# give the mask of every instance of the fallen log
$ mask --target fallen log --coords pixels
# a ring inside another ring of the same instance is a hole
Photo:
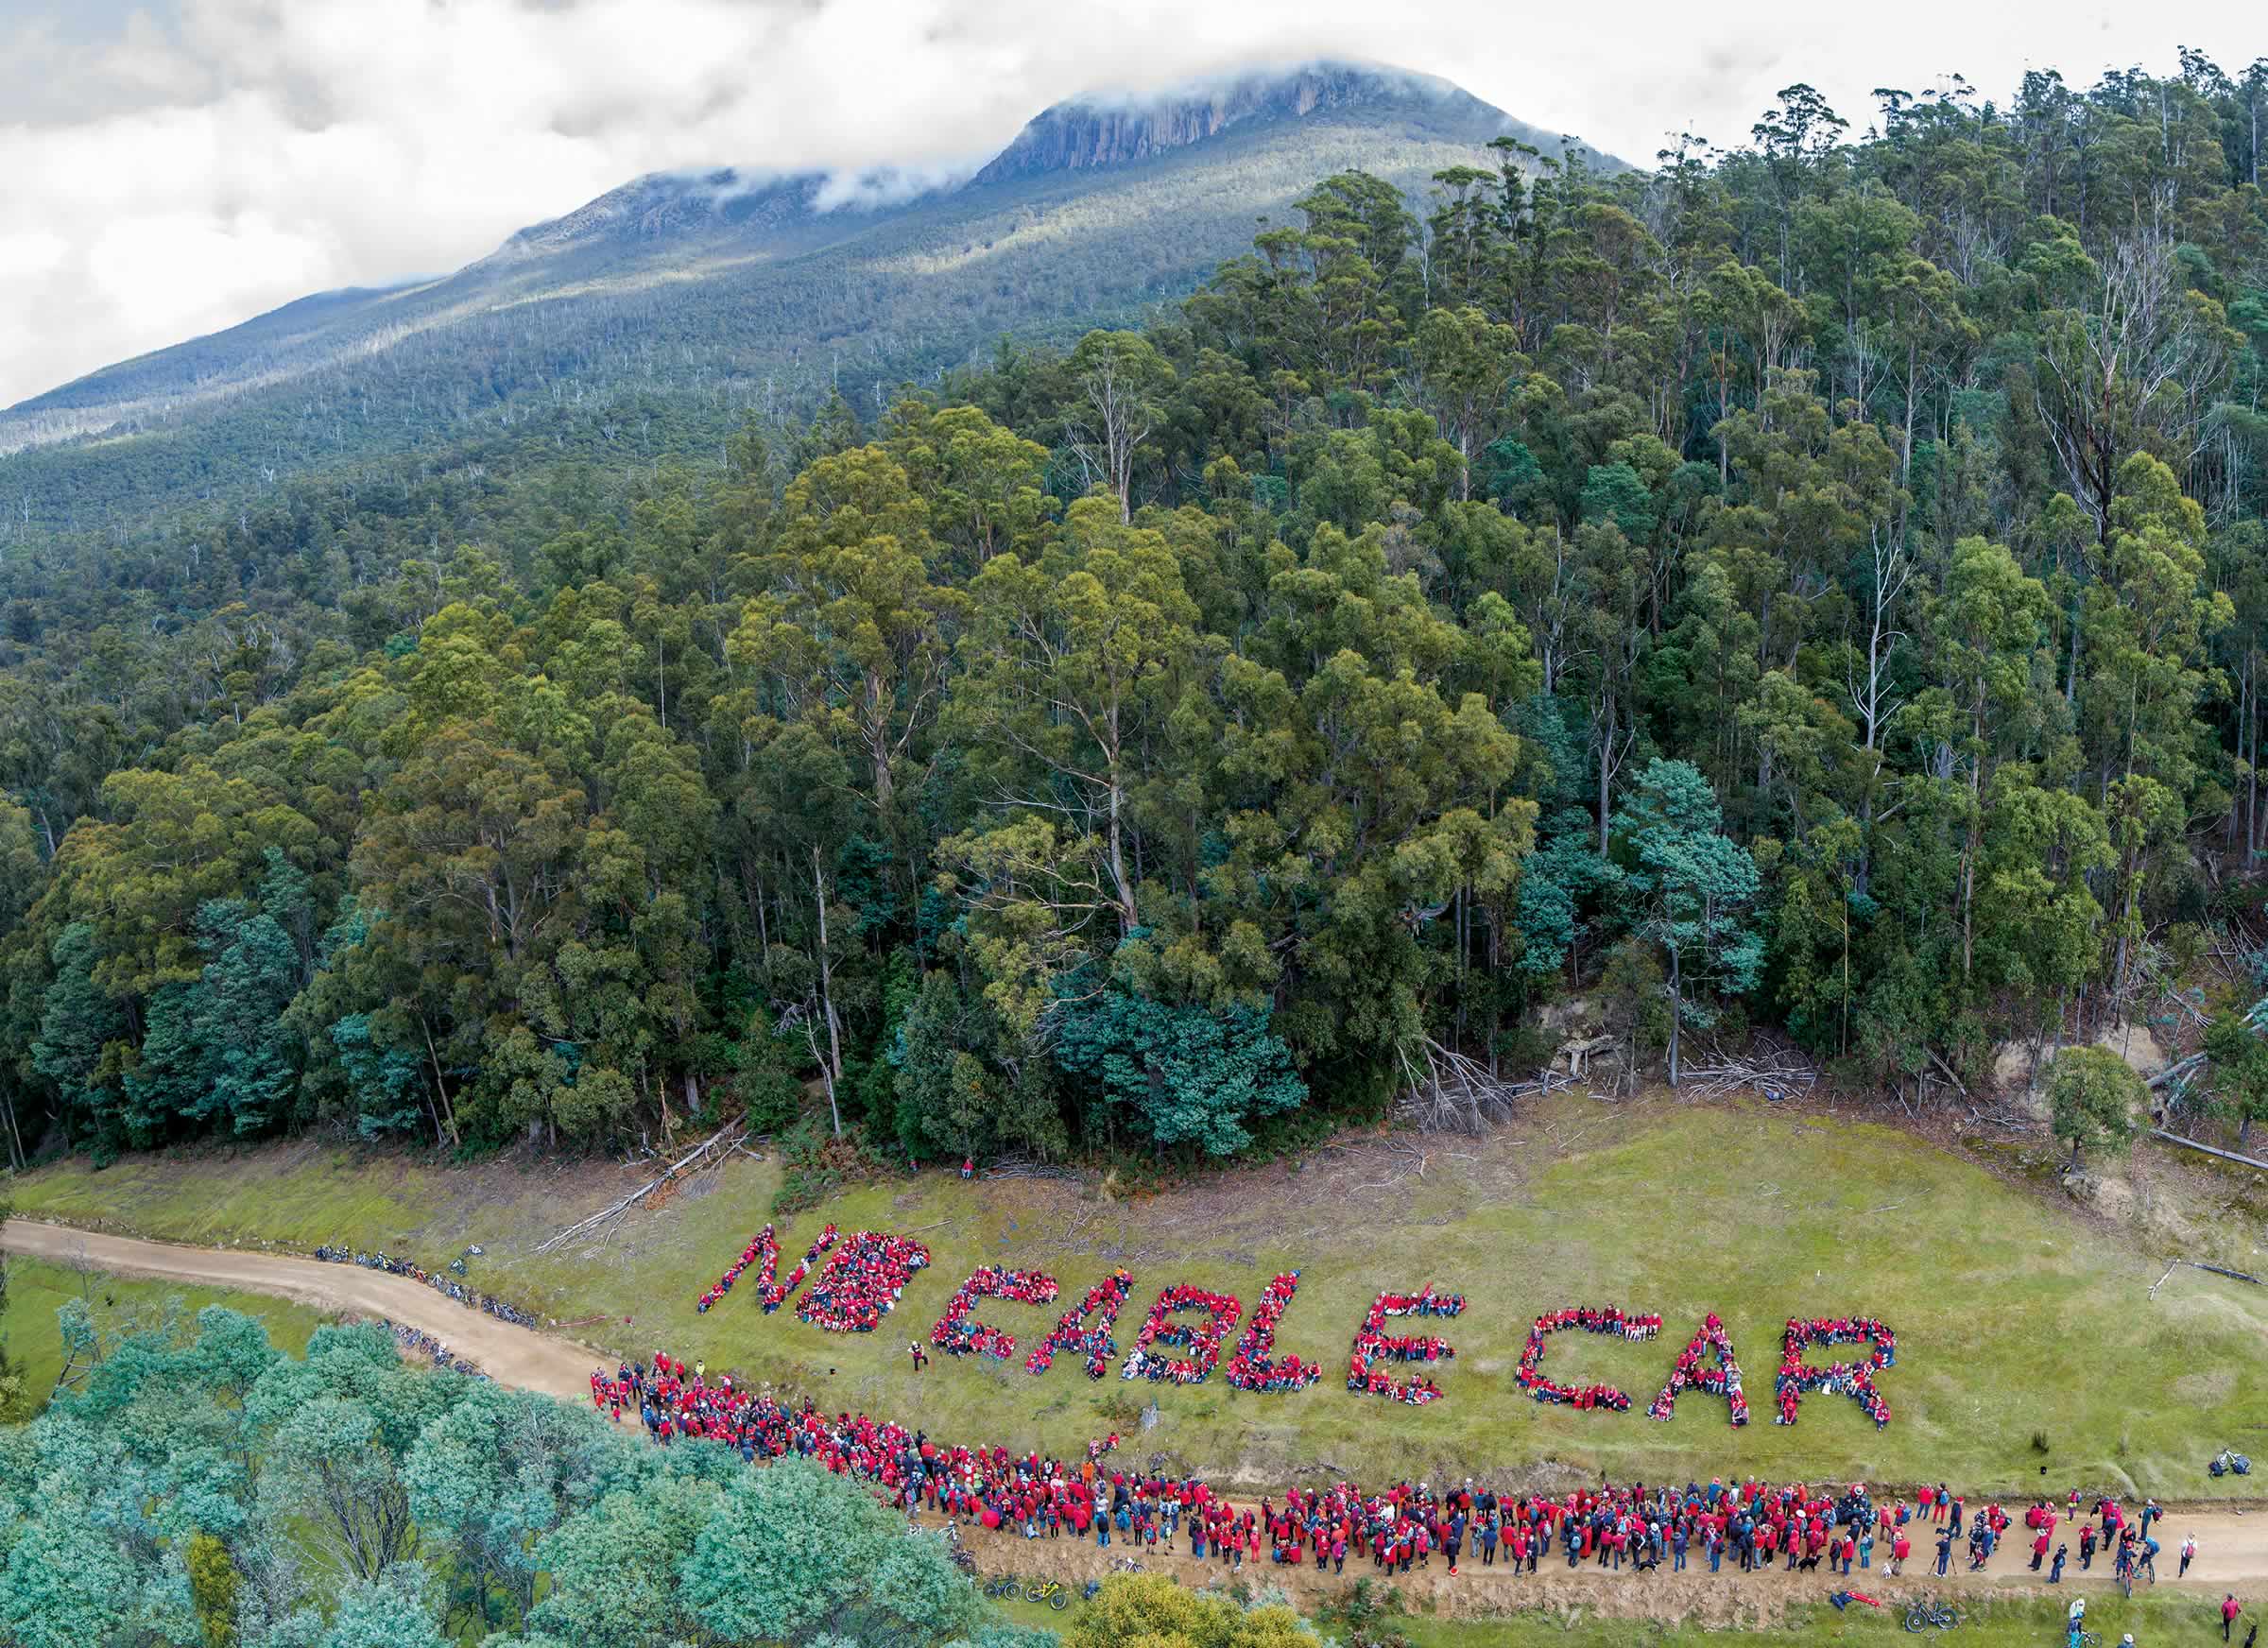
[[[2149,1290],[2149,1296],[2154,1299],[2156,1295],[2176,1270],[2185,1266],[2208,1272],[2259,1286],[2265,1285],[2259,1278],[2232,1269],[2206,1262],[2177,1259],[2171,1262],[2165,1274]]]
[[[2154,1137],[2240,1164],[2268,1172],[2268,1161],[2263,1161],[2200,1142],[2170,1132],[2161,1128],[2151,1128],[2150,1133]]]
[[[2167,1083],[2183,1077],[2206,1062],[2207,1055],[2198,1052],[2184,1058],[2147,1079],[2145,1086],[2149,1089],[2155,1089]]]
[[[665,1169],[659,1176],[603,1209],[558,1232],[533,1249],[536,1254],[547,1253],[573,1241],[601,1234],[647,1196],[693,1172],[717,1165],[747,1138],[746,1128],[738,1121],[730,1124]]]

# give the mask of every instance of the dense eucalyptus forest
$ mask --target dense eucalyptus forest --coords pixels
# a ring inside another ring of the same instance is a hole
[[[2172,77],[2118,72],[2084,93],[2036,72],[2010,97],[1884,92],[1864,134],[1797,86],[1730,152],[1685,138],[1644,172],[1552,161],[1505,139],[1415,199],[1359,171],[1328,177],[1170,316],[1057,352],[1013,349],[861,424],[842,400],[675,462],[593,462],[562,421],[647,417],[635,399],[528,422],[416,472],[320,474],[128,535],[18,533],[0,566],[0,1079],[12,1154],[336,1127],[454,1147],[612,1143],[742,1111],[772,1126],[811,1107],[894,1155],[1232,1154],[1381,1111],[1451,1055],[1505,1073],[1535,1068],[1541,1003],[1590,991],[1639,1058],[1675,1070],[1681,1043],[1770,1026],[1859,1084],[1981,1069],[2009,1036],[2077,1034],[2151,990],[2260,901],[2260,669],[2268,644],[2268,210],[2258,182],[2268,62],[2237,79],[2187,53]]]

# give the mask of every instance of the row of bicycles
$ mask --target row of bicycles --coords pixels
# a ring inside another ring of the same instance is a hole
[[[1020,1598],[1030,1603],[1043,1605],[1056,1611],[1068,1609],[1074,1595],[1061,1580],[1004,1574],[987,1580],[980,1589],[987,1599],[1012,1600]],[[1101,1580],[1089,1580],[1077,1593],[1080,1601],[1091,1601],[1103,1588]]]
[[[980,1590],[988,1600],[1022,1600],[1060,1611],[1068,1609],[1075,1594],[1062,1580],[1048,1577],[1001,1573],[983,1580]],[[952,1559],[962,1571],[975,1578],[978,1567],[974,1556],[966,1547],[957,1525],[948,1521],[942,1530]],[[1121,1557],[1112,1560],[1112,1572],[1143,1573],[1144,1565],[1130,1558]],[[1091,1601],[1100,1593],[1103,1582],[1090,1579],[1075,1593],[1078,1601]]]
[[[387,1325],[397,1342],[405,1351],[426,1357],[438,1370],[453,1372],[486,1382],[492,1382],[491,1378],[472,1362],[451,1351],[434,1335],[388,1319]]]
[[[500,1320],[522,1327],[536,1328],[541,1325],[537,1315],[494,1296],[468,1287],[452,1278],[469,1275],[466,1260],[483,1255],[483,1249],[476,1245],[450,1262],[446,1272],[432,1272],[408,1260],[391,1256],[381,1249],[373,1253],[359,1252],[349,1245],[323,1245],[317,1246],[313,1257],[321,1262],[353,1265],[412,1279],[428,1286],[470,1309],[476,1309]]]

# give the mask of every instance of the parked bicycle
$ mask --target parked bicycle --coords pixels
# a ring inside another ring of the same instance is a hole
[[[429,1272],[409,1260],[396,1258],[381,1250],[371,1253],[359,1252],[345,1245],[324,1244],[314,1251],[318,1262],[348,1263],[410,1279],[429,1286],[456,1302],[513,1325],[534,1329],[541,1327],[541,1318],[500,1298],[466,1287],[442,1273]],[[483,1250],[475,1245],[447,1267],[458,1276],[468,1275],[464,1258],[483,1255]]]
[[[1905,1616],[1904,1627],[1908,1633],[1919,1634],[1925,1631],[1945,1631],[1956,1627],[1960,1622],[1959,1613],[1939,1601],[1918,1602],[1910,1606]]]

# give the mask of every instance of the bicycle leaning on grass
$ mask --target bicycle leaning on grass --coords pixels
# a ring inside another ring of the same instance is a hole
[[[1909,1607],[1904,1619],[1904,1628],[1909,1633],[1919,1634],[1925,1631],[1941,1631],[1952,1629],[1961,1622],[1957,1611],[1933,1599],[1916,1603]]]

